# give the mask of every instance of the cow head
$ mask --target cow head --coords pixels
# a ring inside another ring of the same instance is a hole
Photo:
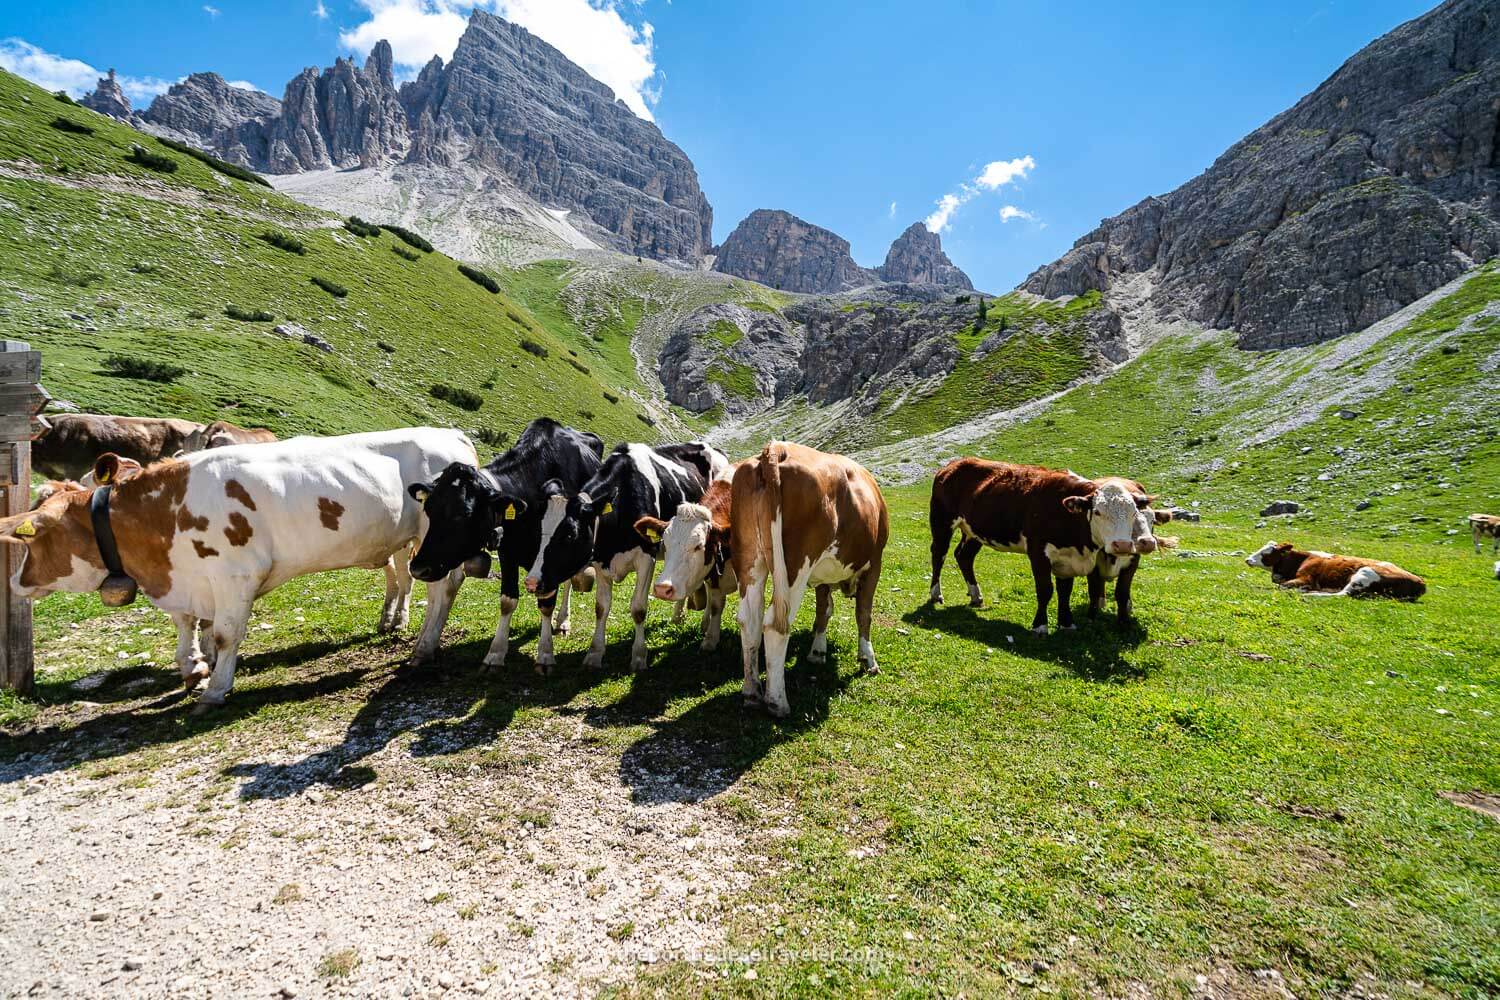
[[[1292,543],[1280,543],[1271,540],[1259,550],[1247,557],[1246,562],[1251,567],[1268,569],[1276,573],[1281,564],[1294,550]]]
[[[729,529],[727,525],[714,522],[709,508],[695,503],[683,503],[669,523],[653,517],[643,517],[636,522],[635,529],[649,540],[659,541],[663,562],[652,591],[656,598],[667,601],[678,601],[698,592],[711,572],[722,574],[729,552]]]
[[[410,565],[411,575],[425,582],[433,582],[441,579],[456,568],[498,546],[506,525],[525,513],[526,505],[521,499],[501,493],[475,466],[457,462],[450,464],[433,483],[412,483],[407,492],[422,505],[428,528]]]
[[[1092,494],[1069,496],[1062,501],[1067,511],[1087,517],[1093,544],[1105,553],[1120,556],[1149,553],[1157,549],[1157,541],[1151,530],[1156,514],[1148,509],[1153,498],[1145,494],[1133,492],[1120,482],[1104,481]]]
[[[108,575],[98,551],[89,511],[90,490],[64,489],[46,498],[33,511],[0,519],[0,543],[23,547],[24,552],[10,583],[13,592],[19,597],[38,598],[56,591],[84,593],[98,589]]]
[[[551,480],[544,487],[547,505],[542,517],[541,544],[535,561],[524,582],[528,591],[542,598],[553,596],[562,583],[584,573],[592,559],[595,536],[599,520],[613,511],[613,492],[595,497],[584,491],[570,497],[559,480]]]

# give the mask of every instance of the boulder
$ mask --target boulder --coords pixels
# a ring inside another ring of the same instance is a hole
[[[1297,502],[1288,500],[1279,500],[1269,504],[1259,513],[1262,517],[1278,515],[1295,514],[1300,510],[1300,506]]]

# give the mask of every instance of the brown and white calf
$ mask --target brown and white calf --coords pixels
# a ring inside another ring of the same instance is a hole
[[[62,413],[45,417],[48,428],[34,440],[32,447],[33,468],[42,475],[59,480],[79,479],[93,468],[97,458],[106,453],[113,453],[145,465],[172,456],[181,451],[190,435],[204,429],[202,424],[180,419],[121,416],[100,414]]]
[[[182,452],[187,453],[242,444],[272,443],[278,440],[276,434],[265,427],[245,428],[224,420],[218,420],[190,434],[183,444]]]
[[[1073,472],[969,458],[953,460],[935,475],[930,506],[932,576],[930,601],[942,603],[941,572],[955,530],[962,536],[954,556],[967,585],[971,607],[984,603],[974,570],[974,559],[982,547],[1028,555],[1038,600],[1031,631],[1047,635],[1047,614],[1056,582],[1059,630],[1075,628],[1070,603],[1074,579],[1081,576],[1088,578],[1090,617],[1103,608],[1106,581],[1113,578],[1119,619],[1123,625],[1132,614],[1131,586],[1141,555],[1176,544],[1176,539],[1157,539],[1152,524],[1170,520],[1169,512],[1149,510],[1150,497],[1139,482],[1114,476],[1092,481]]]
[[[97,482],[95,470],[91,469],[79,480],[49,480],[36,487],[32,509],[36,509],[42,503],[55,494],[64,490],[90,490],[99,485],[111,484]],[[116,469],[112,475],[111,483],[117,483],[133,477],[143,469],[142,464],[130,458],[118,458]]]
[[[826,633],[835,585],[855,599],[860,659],[867,673],[879,673],[870,635],[873,602],[889,532],[889,512],[872,474],[852,460],[789,442],[770,442],[760,455],[736,466],[731,488],[730,559],[738,580],[740,630],[744,671],[744,697],[748,703],[762,701],[773,715],[783,717],[790,713],[784,675],[790,629],[807,586],[815,587],[816,614],[809,660],[821,661],[826,653]],[[759,651],[764,640],[767,682],[762,692],[759,674]],[[766,619],[765,586],[771,584],[770,618]]]
[[[710,483],[700,503],[681,503],[670,522],[647,516],[638,520],[636,530],[649,539],[659,542],[662,567],[655,580],[651,595],[663,601],[678,602],[704,594],[702,651],[712,651],[720,640],[722,615],[728,595],[737,589],[738,580],[731,556],[731,538],[732,483],[730,479],[719,479]]]
[[[202,701],[221,704],[231,687],[238,653],[254,600],[297,576],[350,567],[385,568],[388,588],[379,626],[384,632],[405,626],[412,580],[407,568],[410,549],[427,528],[419,503],[407,494],[406,483],[429,480],[452,462],[477,462],[474,446],[457,430],[416,428],[327,438],[304,437],[278,443],[220,448],[158,463],[111,488],[108,516],[122,568],[156,606],[172,615],[178,630],[178,665],[190,687],[206,670],[193,659],[193,627],[199,619],[211,621],[215,660]],[[55,591],[86,592],[100,588],[108,575],[90,511],[94,491],[65,490],[44,501],[35,511],[0,519],[0,542],[25,546],[26,553],[10,582],[18,596],[39,597]],[[459,569],[428,587],[428,608],[413,659],[419,663],[432,657],[463,572]],[[105,455],[98,462],[99,478],[114,480],[115,456]]]
[[[1482,540],[1486,538],[1493,539],[1492,554],[1500,552],[1500,516],[1476,513],[1469,515],[1468,520],[1471,527],[1475,553],[1480,554],[1482,547]]]
[[[1414,601],[1425,593],[1426,585],[1423,579],[1389,562],[1330,554],[1326,552],[1297,550],[1291,543],[1279,543],[1272,541],[1246,559],[1249,566],[1271,570],[1273,582],[1287,588],[1302,590],[1312,596],[1348,596],[1353,597],[1382,596]]]

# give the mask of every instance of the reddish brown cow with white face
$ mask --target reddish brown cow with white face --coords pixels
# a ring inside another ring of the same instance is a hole
[[[1116,579],[1115,594],[1121,624],[1131,618],[1131,585],[1141,555],[1175,543],[1175,539],[1157,539],[1151,525],[1170,520],[1169,512],[1149,510],[1151,498],[1137,481],[1114,477],[1091,481],[1071,472],[969,458],[953,460],[935,476],[930,507],[932,571],[930,599],[941,604],[941,570],[956,529],[962,536],[954,556],[968,585],[971,606],[979,607],[983,600],[974,572],[974,559],[982,547],[1028,555],[1036,585],[1037,607],[1031,630],[1045,636],[1054,576],[1059,599],[1058,628],[1074,628],[1070,602],[1074,578],[1088,577],[1091,617],[1103,607],[1106,580]]]
[[[834,584],[855,598],[860,660],[869,674],[879,673],[869,635],[873,603],[889,532],[889,512],[872,474],[850,459],[787,442],[771,442],[760,455],[737,466],[731,489],[730,547],[732,563],[739,582],[739,618],[744,668],[744,695],[747,702],[763,702],[772,714],[785,717],[790,711],[783,678],[790,627],[807,586],[814,586],[818,605],[809,660],[820,661],[826,654],[826,634]],[[766,654],[766,684],[763,695],[759,677],[759,653],[763,631]],[[765,584],[772,584],[771,620],[765,621]]]
[[[1245,560],[1249,566],[1271,570],[1273,582],[1283,587],[1301,590],[1312,596],[1383,596],[1406,600],[1415,600],[1426,592],[1425,580],[1389,562],[1330,554],[1326,552],[1297,550],[1291,543],[1270,542]]]
[[[189,435],[184,443],[182,451],[187,453],[241,444],[251,444],[270,443],[279,440],[271,430],[262,427],[250,428],[241,427],[225,420],[217,420]]]
[[[78,479],[91,470],[100,454],[110,453],[147,465],[180,452],[191,435],[204,429],[202,425],[188,420],[91,414],[62,413],[46,416],[48,427],[32,444],[33,468],[42,475],[61,480]]]

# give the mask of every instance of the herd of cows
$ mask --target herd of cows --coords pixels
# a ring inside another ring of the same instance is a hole
[[[727,596],[737,592],[745,700],[782,717],[790,711],[784,672],[791,626],[809,586],[817,602],[809,660],[823,660],[834,587],[854,600],[860,663],[867,673],[878,673],[870,622],[891,521],[872,474],[847,457],[775,440],[737,465],[709,444],[620,444],[606,455],[601,438],[542,417],[528,425],[511,448],[483,466],[463,432],[431,427],[280,441],[268,430],[167,419],[67,414],[53,416],[33,446],[33,467],[47,478],[31,511],[0,519],[0,541],[24,547],[9,584],[20,597],[98,590],[106,603],[127,603],[139,590],[172,617],[177,630],[176,660],[185,684],[210,705],[225,701],[254,600],[297,576],[350,567],[384,568],[387,586],[378,628],[393,632],[407,626],[413,578],[427,583],[428,603],[412,660],[433,658],[457,591],[466,577],[489,577],[497,556],[501,614],[484,664],[503,664],[523,585],[541,610],[536,666],[544,674],[555,664],[553,635],[569,630],[569,589],[595,591],[595,632],[583,665],[601,665],[614,587],[634,576],[632,669],[647,667],[645,627],[650,597],[702,611],[703,650],[717,647]],[[1070,597],[1076,578],[1087,579],[1090,616],[1101,612],[1112,579],[1120,622],[1132,616],[1131,585],[1142,556],[1177,543],[1153,530],[1171,518],[1136,481],[964,458],[949,463],[934,476],[931,498],[931,602],[942,602],[941,571],[956,533],[955,558],[974,607],[983,602],[973,563],[982,547],[1027,555],[1038,598],[1032,630],[1045,636],[1053,593],[1058,597],[1057,628],[1074,628]],[[1426,590],[1422,579],[1387,562],[1298,550],[1273,542],[1246,560],[1271,572],[1276,583],[1315,594],[1417,598]],[[1500,517],[1473,515],[1474,546],[1491,536],[1500,550]]]

